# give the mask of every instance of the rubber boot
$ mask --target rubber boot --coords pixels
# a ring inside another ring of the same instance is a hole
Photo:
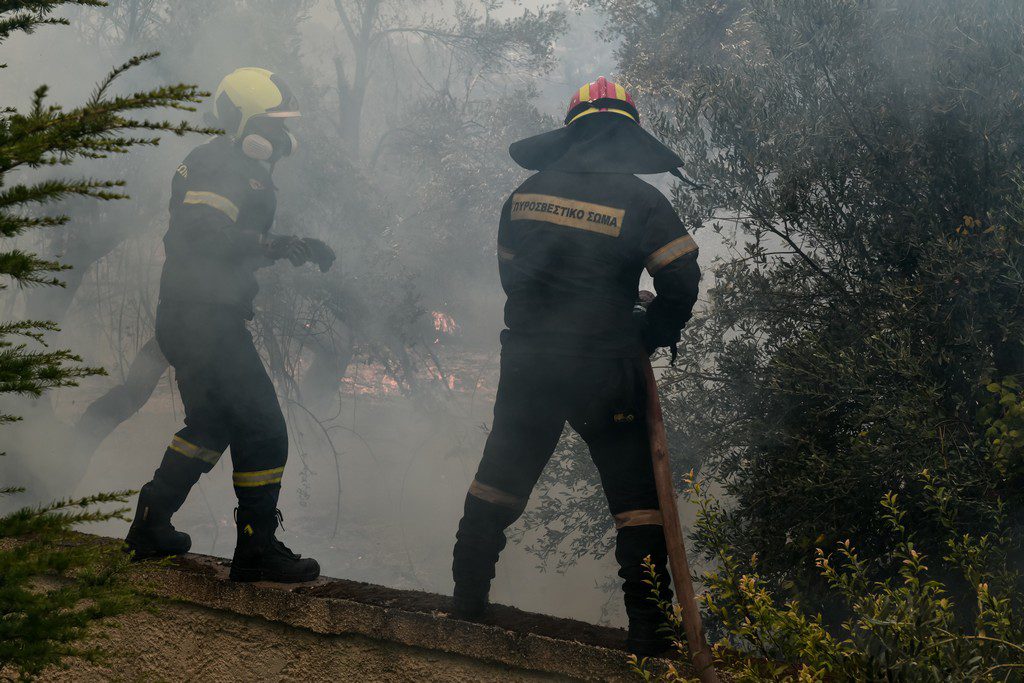
[[[491,582],[495,575],[495,567],[500,554],[506,544],[505,529],[514,523],[521,514],[521,510],[512,509],[481,500],[471,495],[466,496],[464,515],[460,522],[453,554],[453,577],[455,582],[452,617],[469,621],[479,620],[484,614],[489,603],[488,596]]]
[[[135,516],[126,538],[126,550],[133,553],[133,560],[140,560],[178,555],[187,553],[191,546],[191,537],[186,533],[177,531],[169,521],[180,505],[175,497],[160,495],[160,486],[151,482],[143,486],[140,493]]]
[[[617,534],[616,558],[620,566],[619,576],[624,580],[623,587],[625,607],[629,622],[627,649],[639,657],[656,657],[670,654],[673,645],[671,634],[667,629],[668,616],[659,609],[658,600],[672,602],[671,580],[667,570],[667,552],[662,527],[653,525],[622,528]],[[649,576],[643,562],[648,555],[654,563],[658,582],[658,592],[648,582]]]
[[[645,618],[638,619],[630,618],[627,639],[627,650],[639,658],[658,657],[670,657],[673,652],[673,641],[663,630],[667,627],[658,621]]]
[[[277,539],[275,533],[279,523],[282,519],[280,511],[270,508],[265,510],[238,508],[236,512],[237,542],[231,565],[230,580],[243,582],[266,581],[284,583],[301,583],[315,580],[320,575],[320,566],[316,560],[302,557],[289,549]]]
[[[465,582],[456,584],[453,596],[452,617],[467,621],[478,621],[484,614],[489,603],[489,584],[471,584]]]

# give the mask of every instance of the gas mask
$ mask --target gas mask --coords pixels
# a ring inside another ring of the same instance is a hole
[[[294,153],[298,147],[298,140],[279,122],[272,119],[261,119],[253,121],[252,130],[243,137],[241,143],[242,150],[245,155],[255,160],[273,163]]]

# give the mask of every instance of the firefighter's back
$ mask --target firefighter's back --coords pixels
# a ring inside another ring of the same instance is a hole
[[[502,283],[506,293],[504,350],[508,352],[547,353],[593,357],[635,357],[643,352],[638,328],[632,322],[632,311],[642,270],[658,226],[651,222],[669,207],[666,198],[655,188],[631,174],[546,171],[536,173],[512,194],[502,211],[497,251]]]
[[[507,295],[500,376],[492,426],[475,479],[469,488],[453,554],[453,615],[472,620],[484,615],[498,557],[506,543],[505,530],[521,515],[568,422],[587,444],[600,475],[616,527],[616,555],[630,624],[627,646],[637,656],[661,655],[671,644],[660,632],[663,616],[652,602],[645,562],[654,568],[664,601],[671,601],[661,517],[643,416],[645,408],[644,354],[676,343],[696,301],[700,274],[695,243],[665,195],[636,176],[669,172],[682,179],[680,157],[640,127],[640,113],[625,88],[602,77],[573,93],[563,127],[512,143],[509,155],[523,168],[538,171],[514,192],[502,208],[497,247],[501,280]],[[634,310],[641,271],[647,268],[658,296],[642,298],[648,306]]]

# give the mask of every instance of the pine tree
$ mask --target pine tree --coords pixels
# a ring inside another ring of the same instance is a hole
[[[125,95],[112,93],[115,80],[127,71],[158,56],[151,52],[134,58],[107,74],[84,104],[69,109],[48,102],[46,85],[38,87],[26,112],[10,107],[0,108],[0,240],[0,290],[10,286],[60,286],[59,273],[67,267],[24,250],[9,242],[31,230],[52,228],[69,222],[69,216],[41,211],[49,204],[74,196],[108,200],[125,198],[123,180],[60,178],[45,172],[48,168],[125,153],[136,147],[157,145],[160,133],[202,132],[186,124],[138,117],[139,112],[162,108],[187,111],[206,94],[189,85],[171,85]],[[128,491],[58,501],[39,508],[23,508],[0,519],[0,671],[29,677],[69,656],[95,658],[102,653],[92,645],[81,643],[89,625],[97,619],[123,611],[134,602],[128,588],[121,580],[127,563],[117,548],[72,537],[72,528],[78,524],[120,518],[126,510],[107,511],[103,506],[126,503]],[[47,348],[42,335],[57,330],[55,323],[42,320],[0,320],[0,393],[37,396],[54,387],[74,386],[77,380],[103,370],[86,366],[72,350]],[[15,33],[31,33],[41,26],[68,23],[53,13],[65,5],[105,6],[100,0],[5,0],[0,3],[0,44]],[[0,485],[0,495],[13,495],[21,490]],[[19,419],[14,415],[0,414],[0,425]]]

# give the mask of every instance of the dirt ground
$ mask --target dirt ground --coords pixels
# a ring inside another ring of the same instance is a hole
[[[106,662],[98,664],[75,661],[66,670],[51,669],[39,680],[58,682],[141,681],[200,681],[213,683],[243,681],[424,681],[453,682],[462,681],[501,682],[560,680],[552,676],[505,667],[458,656],[349,635],[321,635],[280,624],[191,605],[169,604],[154,612],[136,613],[111,620],[103,631],[104,647],[111,655]]]

